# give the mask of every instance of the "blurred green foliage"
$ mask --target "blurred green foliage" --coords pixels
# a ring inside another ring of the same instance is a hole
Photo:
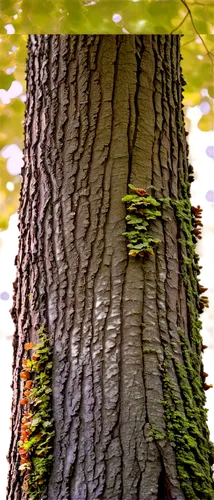
[[[44,10],[44,1],[20,0],[1,0],[0,27],[0,60],[0,89],[9,90],[13,81],[19,81],[22,85],[25,94],[25,69],[27,53],[27,33],[33,33],[42,34],[46,33],[109,34],[171,34],[183,33],[185,35],[181,38],[182,66],[186,82],[184,104],[192,106],[208,101],[211,107],[211,111],[202,117],[198,126],[203,130],[210,130],[213,126],[213,116],[212,111],[214,94],[213,87],[214,40],[211,21],[214,14],[214,0],[189,1],[185,0],[57,0],[46,0]],[[5,145],[16,144],[23,149],[23,137],[24,103],[19,96],[11,99],[8,104],[2,104],[0,99],[0,151]],[[5,159],[0,155],[0,230],[7,227],[9,216],[17,210],[20,185],[20,176],[14,176],[7,171]],[[7,182],[14,182],[14,190],[9,192],[6,186]],[[201,89],[207,89],[209,96],[205,98],[200,93]],[[8,35],[10,29],[14,30],[15,34]]]
[[[8,91],[13,81],[19,81],[23,87],[23,95],[25,92],[25,69],[27,53],[27,35],[17,35],[1,35],[0,50],[0,89]],[[23,125],[25,104],[19,97],[11,98],[9,104],[3,104],[0,98],[0,151],[6,146],[16,144],[22,151],[23,145]],[[0,155],[0,230],[7,230],[10,215],[16,212],[18,207],[18,202],[20,190],[20,176],[10,174],[6,167],[6,159]],[[7,189],[7,182],[13,183],[14,189],[12,192]],[[5,72],[14,70],[10,75]]]

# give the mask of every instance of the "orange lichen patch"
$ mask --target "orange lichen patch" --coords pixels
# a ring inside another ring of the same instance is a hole
[[[29,461],[29,457],[27,456],[22,456],[20,461],[21,465],[27,464]]]
[[[34,362],[35,361],[39,358],[39,354],[35,354],[34,355],[33,354],[31,358]]]
[[[134,257],[136,257],[137,253],[138,252],[132,251],[130,251],[129,254],[130,255]]]
[[[150,195],[143,189],[138,189],[135,191],[137,195],[145,197],[147,197]]]
[[[42,437],[43,433],[41,432],[37,434],[36,437],[36,438],[40,439]]]
[[[26,424],[22,424],[21,427],[21,431],[24,431],[29,428],[30,424],[31,423],[24,423]]]
[[[30,390],[26,390],[25,392],[24,390],[24,394],[26,397],[30,397],[29,396],[31,392]]]
[[[31,372],[31,367],[29,366],[25,366],[24,369],[25,371],[30,372]]]
[[[30,419],[31,421],[32,415],[29,413],[25,413],[25,414],[22,419],[22,423],[25,424],[25,423],[29,423]]]
[[[205,382],[203,386],[205,391],[209,389],[209,388],[213,388],[213,384],[207,384]]]
[[[32,367],[27,366],[23,367],[23,370],[22,371],[29,373],[29,377],[30,376],[31,368]]]
[[[204,287],[199,283],[198,283],[199,293],[201,294],[207,291],[209,289]]]
[[[26,450],[22,447],[20,447],[19,452],[20,456],[23,458],[24,457],[28,457],[28,453],[27,450]]]
[[[29,460],[27,458],[21,458],[20,462],[22,466],[24,464]]]
[[[28,418],[26,422],[26,420],[25,415],[22,419],[21,428],[22,430],[26,430],[28,427],[29,429],[29,427],[31,423],[29,419]]]
[[[45,456],[45,453],[41,451],[41,452],[38,453],[38,455],[42,457]]]
[[[23,430],[21,436],[22,439],[24,440],[28,438],[30,434],[30,432],[28,431]]]
[[[36,344],[31,342],[30,343],[26,343],[24,346],[24,349],[27,350],[34,349],[32,348],[36,347]]]
[[[130,189],[136,193],[137,195],[145,197],[149,196],[149,195],[145,190],[141,188],[137,188],[131,185],[129,185]]]
[[[22,405],[26,405],[28,403],[28,399],[26,398],[24,398],[20,400],[20,404]]]
[[[30,388],[32,387],[33,381],[31,380],[27,380],[25,384],[25,388],[29,389]]]
[[[27,371],[22,371],[20,374],[20,378],[24,380],[26,380],[30,378],[30,373]]]
[[[39,481],[38,479],[38,484],[43,484],[44,483],[44,479],[40,479]]]
[[[144,252],[148,255],[153,255],[153,251],[151,250],[147,250]]]

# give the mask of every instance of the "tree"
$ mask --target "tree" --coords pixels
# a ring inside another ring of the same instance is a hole
[[[212,98],[214,97],[213,90],[213,68],[214,60],[212,26],[211,20],[213,16],[214,3],[207,0],[200,2],[195,2],[184,0],[148,0],[139,0],[135,3],[131,0],[98,0],[94,1],[80,0],[57,0],[46,0],[46,10],[39,0],[33,3],[25,0],[1,0],[0,31],[14,34],[2,35],[0,39],[0,77],[1,83],[0,96],[7,99],[0,104],[1,123],[0,144],[0,202],[1,206],[0,223],[0,231],[7,229],[10,215],[17,211],[20,188],[20,161],[11,161],[11,156],[20,155],[23,145],[23,122],[25,91],[25,82],[24,77],[26,54],[26,33],[44,34],[48,25],[49,33],[92,34],[96,33],[105,34],[161,34],[177,34],[182,33],[181,50],[183,58],[182,68],[188,83],[185,89],[184,98],[184,106],[191,106],[199,105],[203,114],[197,126],[203,131],[207,131],[213,128]],[[17,90],[17,81],[22,84],[23,90]],[[187,127],[189,121],[186,115],[185,120]],[[13,96],[15,87],[17,97]],[[9,145],[13,147],[8,150]]]
[[[9,453],[8,500],[26,498],[21,486],[29,487],[30,497],[51,500],[118,499],[129,500],[176,499],[214,499],[211,469],[213,451],[206,422],[205,395],[206,384],[201,355],[202,345],[199,315],[208,301],[201,295],[205,290],[197,279],[200,272],[195,246],[200,233],[200,207],[190,207],[190,185],[193,175],[188,160],[188,151],[182,106],[183,79],[180,67],[180,35],[112,35],[108,36],[34,35],[29,37],[28,46],[24,165],[19,212],[20,238],[12,314],[15,324],[13,374],[12,433]],[[41,418],[41,408],[47,408],[48,415]],[[49,414],[53,413],[53,425]]]

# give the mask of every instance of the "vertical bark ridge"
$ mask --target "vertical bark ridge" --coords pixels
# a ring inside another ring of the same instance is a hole
[[[148,484],[148,476],[153,466],[149,467],[148,455],[154,463],[155,457],[155,448],[154,443],[150,443],[148,428],[148,414],[151,403],[149,391],[150,381],[147,376],[148,370],[148,361],[145,357],[147,342],[146,335],[143,335],[143,339],[141,355],[137,354],[134,357],[134,352],[139,349],[138,344],[138,336],[142,327],[142,303],[144,312],[148,301],[146,295],[146,275],[145,270],[140,271],[137,267],[134,273],[136,263],[129,262],[127,273],[127,284],[124,294],[124,332],[127,328],[127,336],[126,359],[123,355],[124,389],[124,396],[125,404],[123,412],[125,419],[124,436],[129,435],[134,455],[130,454],[128,440],[124,445],[126,452],[126,462],[125,475],[126,481],[123,486],[123,491],[127,493],[127,498],[132,498],[132,494],[145,498],[156,490],[152,488],[156,483],[156,479],[152,473]],[[150,37],[140,37],[142,49],[136,53],[138,69],[137,91],[135,99],[137,114],[134,149],[133,149],[130,179],[133,184],[146,187],[151,183],[153,135],[154,127],[153,86],[154,59],[152,54]],[[132,374],[134,370],[132,363],[136,357],[139,363],[139,368],[136,374],[136,396],[133,390]],[[129,427],[130,409],[132,410],[135,432]],[[149,318],[143,316],[143,322],[149,330]],[[132,480],[133,472],[133,466],[135,466],[135,484]],[[125,394],[127,385],[130,389],[125,401]],[[129,339],[132,331],[132,343]],[[144,370],[140,370],[141,363]],[[132,327],[133,318],[136,318]],[[134,283],[132,277],[134,274]],[[133,305],[133,297],[135,300]],[[135,316],[131,315],[135,312]]]

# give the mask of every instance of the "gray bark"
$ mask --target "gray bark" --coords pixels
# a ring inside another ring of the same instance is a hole
[[[166,435],[163,386],[160,368],[164,361],[165,346],[174,358],[169,362],[168,375],[174,383],[177,396],[183,400],[174,363],[184,364],[178,328],[183,329],[188,341],[189,335],[185,286],[180,271],[178,237],[178,223],[175,212],[171,211],[168,220],[157,220],[152,227],[153,235],[161,240],[154,255],[143,260],[143,264],[128,256],[126,239],[122,234],[126,229],[126,206],[120,200],[128,191],[128,183],[144,188],[154,185],[165,198],[177,199],[179,192],[179,170],[185,173],[188,168],[186,140],[184,127],[179,138],[177,120],[183,121],[181,86],[179,36],[105,36],[35,35],[34,42],[29,38],[29,54],[27,66],[27,98],[23,179],[20,200],[20,237],[13,314],[16,327],[14,340],[12,436],[9,454],[10,465],[7,500],[20,500],[24,498],[18,469],[19,459],[17,448],[21,417],[19,402],[21,392],[19,375],[24,342],[36,339],[36,331],[45,322],[53,342],[53,412],[55,424],[54,461],[46,495],[47,500],[155,500],[171,499],[184,500],[185,496],[178,478],[175,451],[168,437],[160,440],[151,438],[151,427]]]

